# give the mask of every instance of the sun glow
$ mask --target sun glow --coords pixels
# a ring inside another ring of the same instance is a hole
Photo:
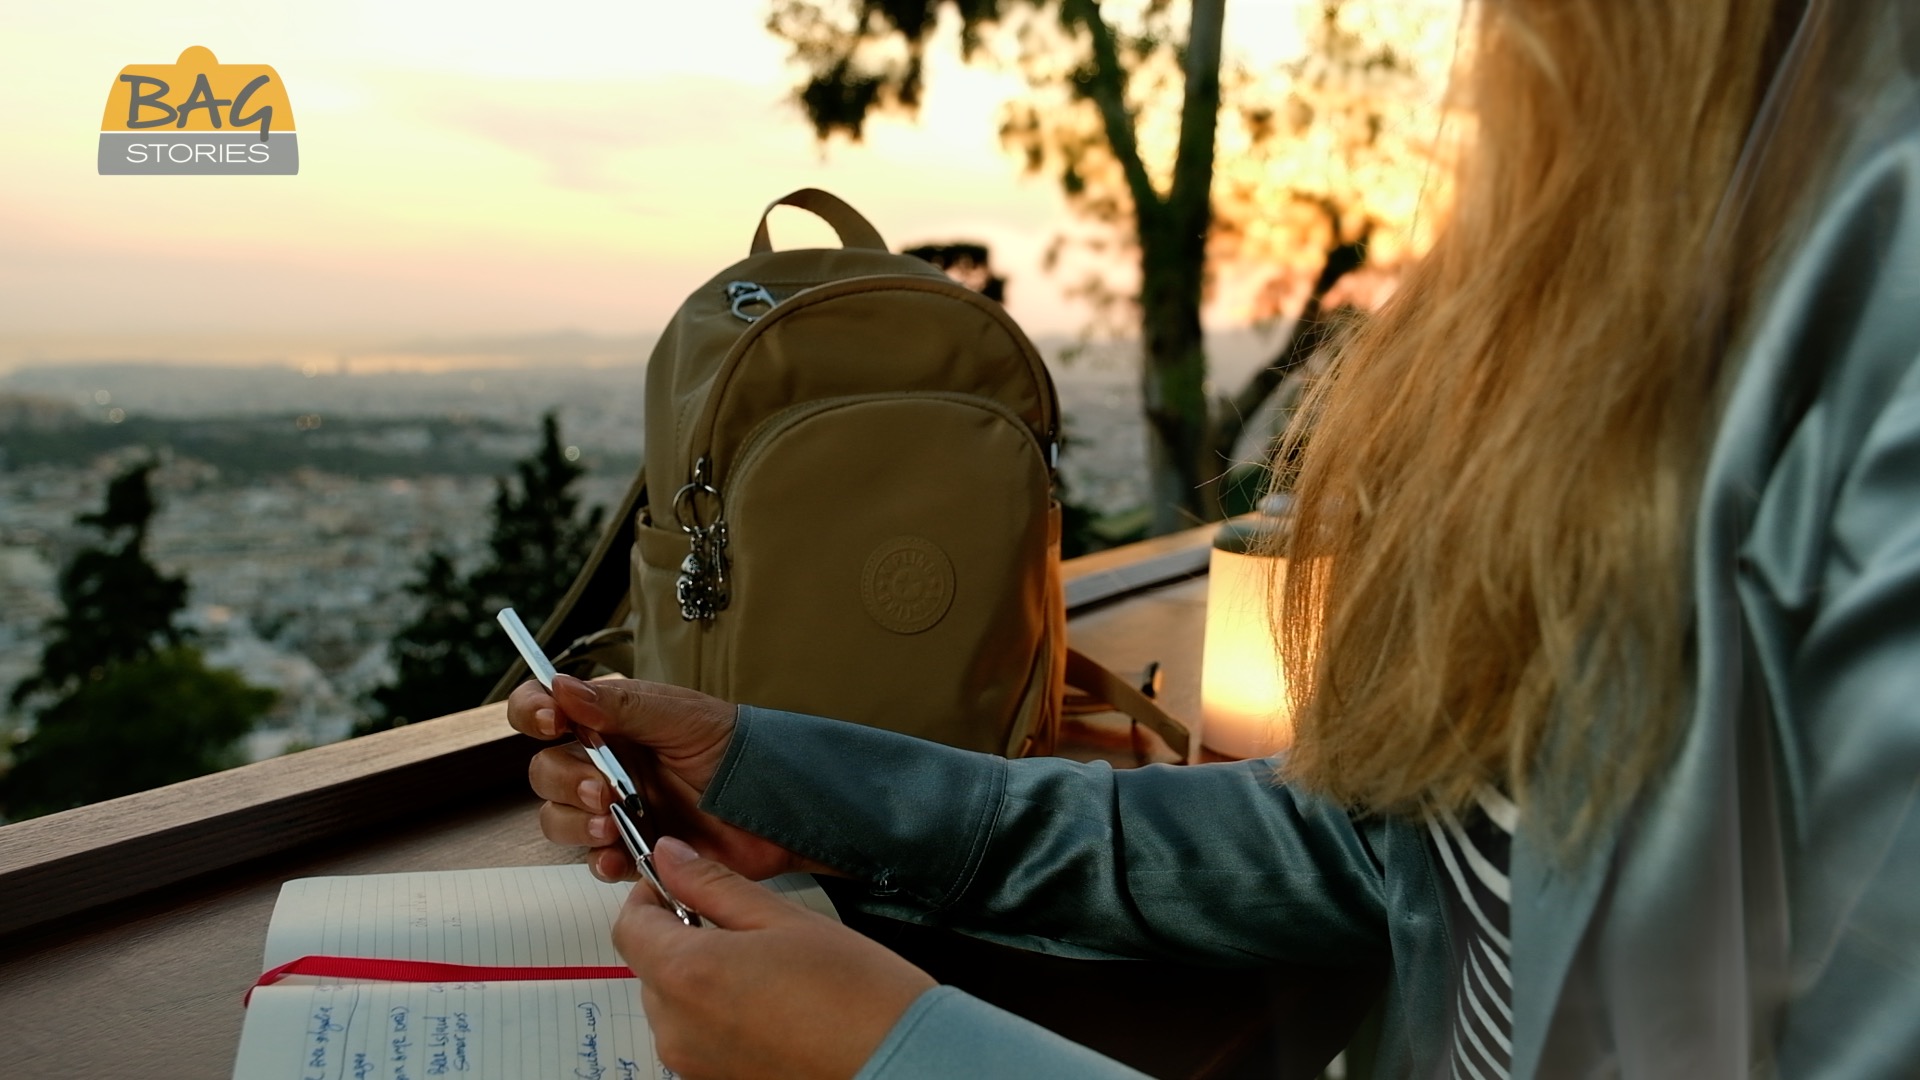
[[[676,5],[574,0],[539,8],[429,0],[262,7],[225,0],[184,0],[161,9],[127,0],[85,6],[40,4],[12,12],[0,46],[0,90],[13,105],[4,123],[10,155],[0,197],[0,364],[82,352],[80,342],[229,339],[293,342],[446,333],[506,333],[570,327],[619,335],[657,330],[691,287],[744,252],[758,207],[787,189],[825,185],[862,207],[894,245],[967,238],[990,244],[996,266],[1011,278],[1010,308],[1034,333],[1074,333],[1087,321],[1064,280],[1041,269],[1049,239],[1073,220],[1052,176],[1024,176],[998,141],[999,108],[1026,88],[1016,72],[962,64],[951,46],[930,49],[927,100],[917,120],[876,120],[862,145],[819,147],[794,105],[785,46],[764,31],[766,0],[716,0]],[[299,176],[96,176],[92,149],[103,100],[123,65],[168,62],[190,45],[209,47],[223,62],[269,64],[283,77],[302,140]],[[1229,52],[1248,70],[1272,71],[1301,52],[1306,26],[1294,4],[1238,3],[1230,7]],[[1283,157],[1245,167],[1233,124],[1222,122],[1222,181],[1262,168],[1265,189],[1323,163],[1329,149],[1304,140]],[[1283,213],[1249,227],[1237,256],[1269,262],[1306,234]],[[1356,171],[1344,180],[1404,204],[1414,181]],[[1212,313],[1219,322],[1245,321],[1256,307],[1222,283]],[[1408,34],[1432,29],[1408,13]],[[1418,37],[1420,54],[1446,48]],[[1396,6],[1372,0],[1381,19]]]

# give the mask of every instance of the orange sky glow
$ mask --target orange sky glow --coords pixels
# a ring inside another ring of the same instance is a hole
[[[424,0],[347,0],[300,4],[188,0],[159,5],[110,0],[82,5],[30,0],[9,6],[0,54],[7,168],[0,175],[0,367],[65,358],[281,359],[414,338],[578,330],[618,335],[655,332],[692,288],[744,253],[760,205],[793,187],[826,186],[863,209],[893,245],[966,239],[988,242],[997,267],[1010,278],[1010,309],[1033,334],[1074,334],[1089,315],[1064,295],[1071,282],[1041,270],[1042,251],[1071,216],[1052,178],[1023,175],[996,137],[1000,105],[1024,89],[1017,72],[962,67],[951,45],[933,48],[926,105],[917,121],[879,119],[861,145],[820,147],[787,96],[794,77],[785,46],[761,29],[767,0],[562,0],[537,6]],[[169,62],[187,45],[207,46],[225,63],[271,64],[284,80],[301,142],[298,176],[97,176],[95,146],[106,95],[122,65]],[[1228,51],[1253,66],[1275,67],[1301,49],[1301,17],[1293,0],[1239,0],[1229,5]],[[774,233],[787,246],[825,242],[832,234],[784,211]],[[1246,298],[1226,288],[1210,315],[1217,324],[1245,321]]]

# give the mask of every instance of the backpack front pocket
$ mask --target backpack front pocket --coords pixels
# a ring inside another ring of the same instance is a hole
[[[979,750],[1002,753],[1036,672],[1046,664],[1049,470],[1029,429],[997,402],[965,395],[929,393],[867,396],[816,402],[771,419],[749,439],[723,485],[732,579],[729,602],[701,647],[702,678],[731,700],[869,723]]]

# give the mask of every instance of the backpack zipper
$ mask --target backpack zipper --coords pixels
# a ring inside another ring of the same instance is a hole
[[[845,407],[881,401],[922,400],[948,402],[982,409],[994,413],[1023,434],[1029,431],[1024,420],[1001,402],[983,396],[952,391],[901,391],[842,396],[795,404],[777,412],[758,425],[743,442],[741,451],[730,470],[729,483],[749,473],[767,445],[786,430],[818,414]],[[1045,464],[1046,455],[1035,442],[1036,455]],[[716,500],[724,501],[716,488],[714,493]]]
[[[1049,469],[1057,464],[1059,421],[1058,393],[1037,352],[1000,304],[944,277],[883,274],[841,279],[801,290],[785,300],[771,300],[770,308],[751,321],[729,350],[716,373],[687,445],[700,448],[694,463],[709,459],[713,429],[726,391],[745,354],[778,318],[792,311],[845,296],[874,291],[921,291],[944,295],[979,308],[1004,325],[1011,339],[1020,345],[1036,387],[1042,389],[1041,403]],[[755,283],[742,281],[738,283],[766,290]]]
[[[768,289],[752,281],[737,280],[726,283],[724,289],[730,312],[734,317],[749,324],[756,322],[767,314],[777,305],[778,301]],[[748,307],[764,305],[764,310],[749,313]]]
[[[711,460],[703,454],[695,464],[693,479],[676,493],[673,510],[682,531],[688,535],[690,548],[675,584],[683,620],[709,623],[730,604],[729,555],[730,527],[725,516],[725,494],[711,478]],[[747,477],[765,449],[782,434],[806,420],[837,409],[879,401],[926,400],[950,402],[991,412],[1023,434],[1031,434],[1023,418],[1000,402],[983,396],[949,391],[910,391],[842,396],[795,404],[770,416],[750,432],[730,472],[729,483]],[[1044,454],[1035,443],[1036,455],[1051,474],[1050,456],[1057,443],[1051,443]],[[711,522],[700,520],[700,501],[710,501],[714,510]]]
[[[750,324],[765,316],[784,299],[821,284],[816,281],[760,281],[737,279],[726,282],[721,288],[729,312],[746,324]],[[765,309],[756,312],[748,309],[762,304]]]

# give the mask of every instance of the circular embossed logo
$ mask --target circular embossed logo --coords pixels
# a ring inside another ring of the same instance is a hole
[[[938,546],[921,537],[902,536],[883,541],[868,558],[861,587],[866,610],[881,626],[896,633],[911,634],[923,631],[938,623],[950,606],[954,589],[954,576],[950,560]]]

